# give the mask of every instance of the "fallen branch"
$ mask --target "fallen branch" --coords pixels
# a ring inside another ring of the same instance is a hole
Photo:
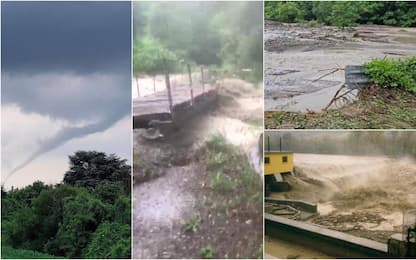
[[[325,112],[332,104],[336,102],[340,99],[342,99],[347,102],[348,101],[349,101],[347,97],[346,96],[356,89],[349,89],[349,90],[345,92],[340,95],[339,94],[346,86],[344,83],[337,91],[334,96],[329,103],[324,109]]]
[[[322,79],[323,78],[334,73],[345,69],[346,68],[338,67],[339,68],[332,69],[333,70],[327,73],[312,81],[313,82],[315,82]],[[327,69],[325,70],[319,70],[322,71],[331,70],[331,69]]]

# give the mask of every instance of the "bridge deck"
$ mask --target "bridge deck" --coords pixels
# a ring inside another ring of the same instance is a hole
[[[169,107],[168,94],[166,89],[143,97],[133,98],[133,117],[136,118],[144,117],[148,117],[152,115],[163,114],[170,114]],[[181,84],[172,87],[172,98],[173,108],[179,105],[186,103],[191,103],[191,95],[189,85],[185,84]],[[202,95],[217,90],[213,85],[205,84],[203,93],[202,85],[193,85],[193,95],[194,99],[195,99]]]

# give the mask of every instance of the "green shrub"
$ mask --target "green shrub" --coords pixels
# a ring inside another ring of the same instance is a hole
[[[200,227],[201,223],[201,218],[198,216],[194,216],[187,222],[183,225],[185,232],[191,232],[196,233]]]
[[[222,152],[227,150],[228,145],[226,140],[224,136],[220,134],[212,134],[208,139],[206,143],[207,149],[213,152]]]
[[[129,225],[119,223],[115,222],[111,223],[107,222],[103,222],[97,229],[93,234],[90,242],[86,248],[84,255],[84,257],[89,258],[130,258],[131,254],[130,235],[131,230]]]
[[[205,246],[207,247],[202,247],[200,250],[200,254],[202,258],[206,259],[210,259],[214,257],[214,253],[215,253],[214,249],[210,246]]]
[[[276,5],[271,6],[267,6],[265,10],[265,14],[267,19],[277,20],[282,22],[286,22],[290,23],[302,21],[304,16],[304,15],[303,11],[299,8],[298,4],[294,2],[283,2]]]
[[[234,186],[233,182],[231,181],[229,177],[226,176],[223,172],[219,171],[212,177],[210,187],[214,190],[221,193],[227,193],[232,191]]]
[[[365,64],[365,70],[371,79],[376,85],[380,87],[397,88],[402,88],[414,93],[416,93],[416,57],[410,57],[412,58],[400,59],[396,60],[388,59],[375,59]]]

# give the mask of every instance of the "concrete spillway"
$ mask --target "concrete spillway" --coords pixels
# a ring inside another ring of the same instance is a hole
[[[324,254],[332,257],[341,258],[362,258],[387,257],[387,244],[385,244],[371,240],[354,236],[340,232],[324,228],[320,226],[293,220],[265,213],[265,232],[266,236],[274,237],[285,240],[291,243],[303,246],[307,248],[315,248]]]

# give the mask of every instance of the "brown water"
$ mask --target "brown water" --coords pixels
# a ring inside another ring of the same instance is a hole
[[[296,177],[288,179],[294,190],[284,193],[275,193],[271,196],[305,200],[318,204],[319,216],[310,220],[311,222],[356,235],[385,242],[392,233],[401,231],[402,219],[402,213],[407,210],[416,208],[416,161],[407,158],[397,159],[385,157],[377,157],[307,154],[295,154]]]
[[[302,245],[271,237],[265,236],[265,243],[264,247],[265,249],[266,259],[270,259],[281,258],[286,259],[299,258],[303,259],[308,258],[308,259],[313,258],[327,259],[332,257],[321,252],[317,249],[308,247]]]
[[[360,26],[353,30],[343,30],[329,26],[313,28],[294,25],[284,25],[272,23],[266,24],[265,37],[266,44],[265,53],[265,111],[304,111],[308,110],[319,111],[325,107],[345,80],[344,71],[341,70],[318,81],[313,81],[335,68],[343,68],[347,65],[361,65],[374,58],[398,58],[408,56],[416,56],[416,28],[410,28],[401,29],[396,27],[378,26]],[[340,107],[344,104],[336,104]],[[351,96],[351,101],[355,100]]]

